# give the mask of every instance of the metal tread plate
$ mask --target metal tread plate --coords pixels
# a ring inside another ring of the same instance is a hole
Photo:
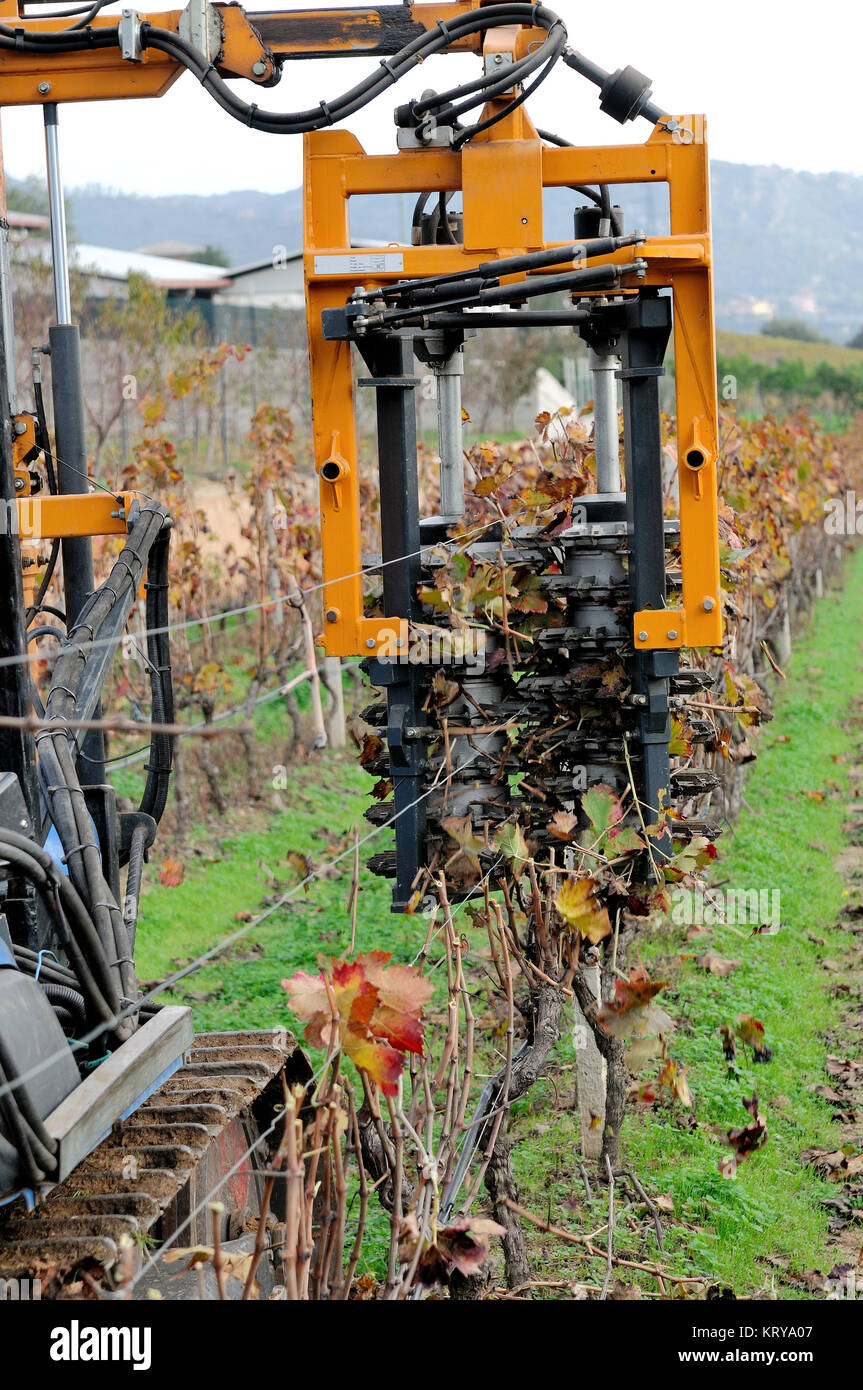
[[[50,1290],[87,1265],[109,1271],[119,1258],[118,1240],[125,1234],[135,1242],[137,1259],[146,1243],[164,1240],[190,1214],[206,1194],[212,1178],[228,1171],[235,1152],[244,1153],[248,1136],[255,1133],[251,1108],[270,1086],[281,1092],[282,1072],[291,1080],[307,1080],[310,1067],[292,1035],[282,1029],[250,1033],[197,1035],[186,1052],[181,1067],[77,1164],[73,1172],[43,1195],[32,1212],[9,1206],[0,1215],[0,1277],[40,1279]],[[192,1243],[198,1238],[192,1228],[182,1243]],[[206,1181],[196,1184],[198,1172]]]

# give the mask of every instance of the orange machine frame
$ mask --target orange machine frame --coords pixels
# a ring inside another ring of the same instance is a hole
[[[673,294],[682,568],[682,608],[638,611],[634,623],[635,650],[716,645],[721,639],[716,485],[717,415],[706,122],[700,115],[661,122],[644,144],[591,148],[544,146],[521,107],[457,153],[445,148],[407,150],[393,155],[369,156],[347,130],[324,130],[304,137],[304,235],[317,473],[329,462],[334,481],[320,480],[326,609],[325,646],[332,655],[372,654],[395,620],[363,617],[357,453],[349,343],[323,340],[320,311],[345,304],[359,278],[368,288],[401,278],[468,270],[481,261],[543,247],[542,194],[545,187],[590,183],[667,183],[670,196],[670,235],[648,240],[639,253],[648,263],[644,284],[671,287]],[[247,15],[237,4],[216,4],[223,42],[214,64],[224,77],[241,76],[265,86],[281,58],[386,52],[374,6],[352,10],[296,10]],[[183,69],[168,55],[149,48],[134,62],[113,48],[61,54],[0,49],[0,106],[161,96]],[[348,201],[354,194],[461,190],[464,215],[463,246],[389,246],[375,259],[351,249]],[[123,521],[107,503],[81,505],[77,520],[54,499],[42,499],[42,535],[95,534],[123,530]],[[451,46],[462,51],[523,54],[544,36],[538,29],[507,28],[475,33]],[[404,6],[404,23],[427,28],[482,7],[483,0],[423,3]],[[20,0],[0,0],[0,19],[27,34],[65,27],[65,19],[20,14]],[[180,10],[140,15],[140,19],[177,32]],[[116,16],[98,15],[91,26],[116,24]]]
[[[722,640],[716,491],[717,405],[706,122],[703,116],[683,116],[656,127],[644,145],[551,148],[544,146],[521,109],[458,153],[434,147],[371,157],[348,131],[319,131],[304,137],[304,245],[316,464],[319,477],[326,610],[324,645],[332,655],[372,654],[402,619],[364,617],[356,434],[350,343],[323,339],[321,311],[344,306],[358,282],[370,289],[400,280],[470,270],[483,261],[565,243],[543,242],[542,189],[577,184],[667,183],[670,195],[670,235],[648,239],[637,254],[649,263],[643,284],[672,288],[682,564],[682,605],[680,609],[645,610],[635,613],[633,635],[636,650],[715,646]],[[420,246],[392,244],[371,252],[351,248],[349,202],[352,195],[457,190],[463,194],[464,244]],[[626,250],[587,265],[632,259]]]

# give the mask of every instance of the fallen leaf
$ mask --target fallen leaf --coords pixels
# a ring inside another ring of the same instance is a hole
[[[158,876],[158,880],[161,885],[167,887],[177,887],[183,882],[185,870],[182,862],[174,858],[167,858],[162,861]]]
[[[721,978],[726,978],[739,967],[740,962],[722,957],[714,952],[707,952],[698,958],[698,964],[704,969],[710,973]]]
[[[759,1103],[757,1093],[748,1099],[743,1097],[742,1103],[744,1107],[753,1117],[752,1121],[746,1125],[730,1129],[719,1136],[721,1142],[732,1148],[732,1153],[720,1160],[719,1169],[721,1175],[728,1178],[734,1178],[739,1164],[751,1154],[765,1145],[768,1137],[767,1123],[759,1112]]]

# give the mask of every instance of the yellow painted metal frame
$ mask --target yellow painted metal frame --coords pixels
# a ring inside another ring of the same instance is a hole
[[[138,61],[124,60],[119,48],[86,49],[68,54],[41,54],[0,49],[0,106],[13,106],[162,96],[186,70],[176,59],[156,49],[145,49]],[[263,86],[272,78],[277,57],[361,55],[371,43],[367,36],[368,16],[376,7],[343,10],[321,7],[309,10],[265,11],[249,15],[236,3],[215,3],[223,28],[223,46],[214,63],[223,78],[242,77]],[[70,20],[20,13],[20,0],[0,0],[0,21],[29,35],[68,29]],[[457,0],[453,3],[417,3],[407,7],[409,20],[428,28],[479,8],[484,0]],[[181,9],[140,13],[141,20],[177,34]],[[455,41],[450,47],[455,51],[478,51],[483,44],[481,33]],[[268,43],[254,25],[258,19],[265,36],[274,22],[284,25],[285,40]],[[118,15],[98,15],[90,22],[93,29],[117,26]],[[527,36],[541,41],[543,31],[525,30]]]
[[[101,493],[23,496],[17,499],[19,535],[22,541],[115,535],[127,534],[129,511],[138,494],[131,492],[121,492],[116,495]]]
[[[403,279],[470,270],[480,262],[554,244],[543,241],[542,190],[547,187],[593,184],[667,183],[670,196],[670,235],[649,239],[636,253],[649,263],[643,284],[672,288],[682,563],[682,608],[636,612],[633,637],[637,650],[716,646],[721,640],[716,478],[718,438],[706,119],[698,115],[679,116],[675,131],[656,127],[644,145],[589,148],[543,146],[521,110],[457,153],[447,149],[421,149],[370,157],[351,133],[335,129],[304,136],[304,246],[316,465],[319,476],[326,608],[325,647],[333,655],[369,654],[393,633],[397,620],[363,616],[358,463],[350,344],[322,338],[321,311],[345,305],[358,282],[370,289]],[[394,243],[373,253],[350,249],[349,199],[356,194],[462,190],[465,244],[415,247]],[[632,260],[632,247],[588,264]],[[349,270],[331,270],[327,258],[353,256]],[[320,475],[326,463],[339,479],[333,484]]]
[[[30,604],[37,588],[40,565],[40,541],[91,536],[123,535],[127,533],[130,509],[139,494],[125,490],[116,494],[102,492],[79,494],[29,494],[29,475],[26,475],[26,487],[16,499],[17,531],[24,565],[23,578],[25,604]],[[21,475],[16,468],[16,479]]]
[[[648,261],[647,284],[673,288],[683,589],[683,608],[635,614],[635,643],[640,649],[715,645],[721,638],[716,490],[717,414],[706,124],[702,116],[679,117],[674,131],[657,127],[644,145],[589,148],[545,148],[521,107],[459,153],[430,149],[370,157],[350,133],[331,129],[304,137],[304,234],[317,469],[329,462],[334,482],[321,477],[321,511],[327,608],[326,647],[333,654],[369,653],[395,622],[363,617],[357,451],[349,345],[322,340],[320,311],[345,304],[361,272],[334,273],[315,257],[351,254],[348,203],[353,194],[462,190],[464,212],[464,246],[392,246],[401,268],[361,276],[369,288],[399,278],[468,270],[479,261],[543,247],[542,188],[583,183],[667,182],[670,192],[670,236],[650,239],[639,253]],[[181,66],[163,52],[145,51],[141,62],[124,61],[118,49],[44,55],[0,49],[0,106],[160,96],[180,76]],[[269,11],[258,20],[284,24],[284,37],[269,49],[240,5],[217,4],[225,39],[215,65],[224,76],[243,76],[263,84],[270,78],[274,58],[314,52],[360,53],[366,41],[363,10]],[[111,501],[88,495],[77,499],[41,498],[42,535],[115,534],[125,529],[110,515]],[[515,28],[473,35],[452,46],[463,51],[510,51],[516,58],[543,36],[538,30]],[[450,4],[416,3],[407,7],[411,19],[427,27],[482,6],[483,0],[457,0]],[[67,21],[20,14],[20,0],[0,0],[0,20],[27,33],[66,27]],[[142,19],[176,32],[180,10],[142,14]],[[98,15],[92,27],[116,24],[116,16]],[[610,259],[629,259],[628,250]]]

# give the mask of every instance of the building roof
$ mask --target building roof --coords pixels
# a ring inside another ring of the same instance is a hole
[[[48,230],[50,224],[48,215],[28,212],[8,210],[6,216],[10,228],[31,231],[43,231]]]
[[[71,260],[77,269],[96,273],[106,279],[125,281],[133,274],[144,275],[163,289],[213,289],[225,287],[230,283],[223,267],[140,253],[76,243],[71,249]]]
[[[197,254],[204,250],[203,246],[175,240],[167,240],[155,244],[138,247],[134,250],[140,254],[149,255],[158,257],[185,260],[192,256]]]

